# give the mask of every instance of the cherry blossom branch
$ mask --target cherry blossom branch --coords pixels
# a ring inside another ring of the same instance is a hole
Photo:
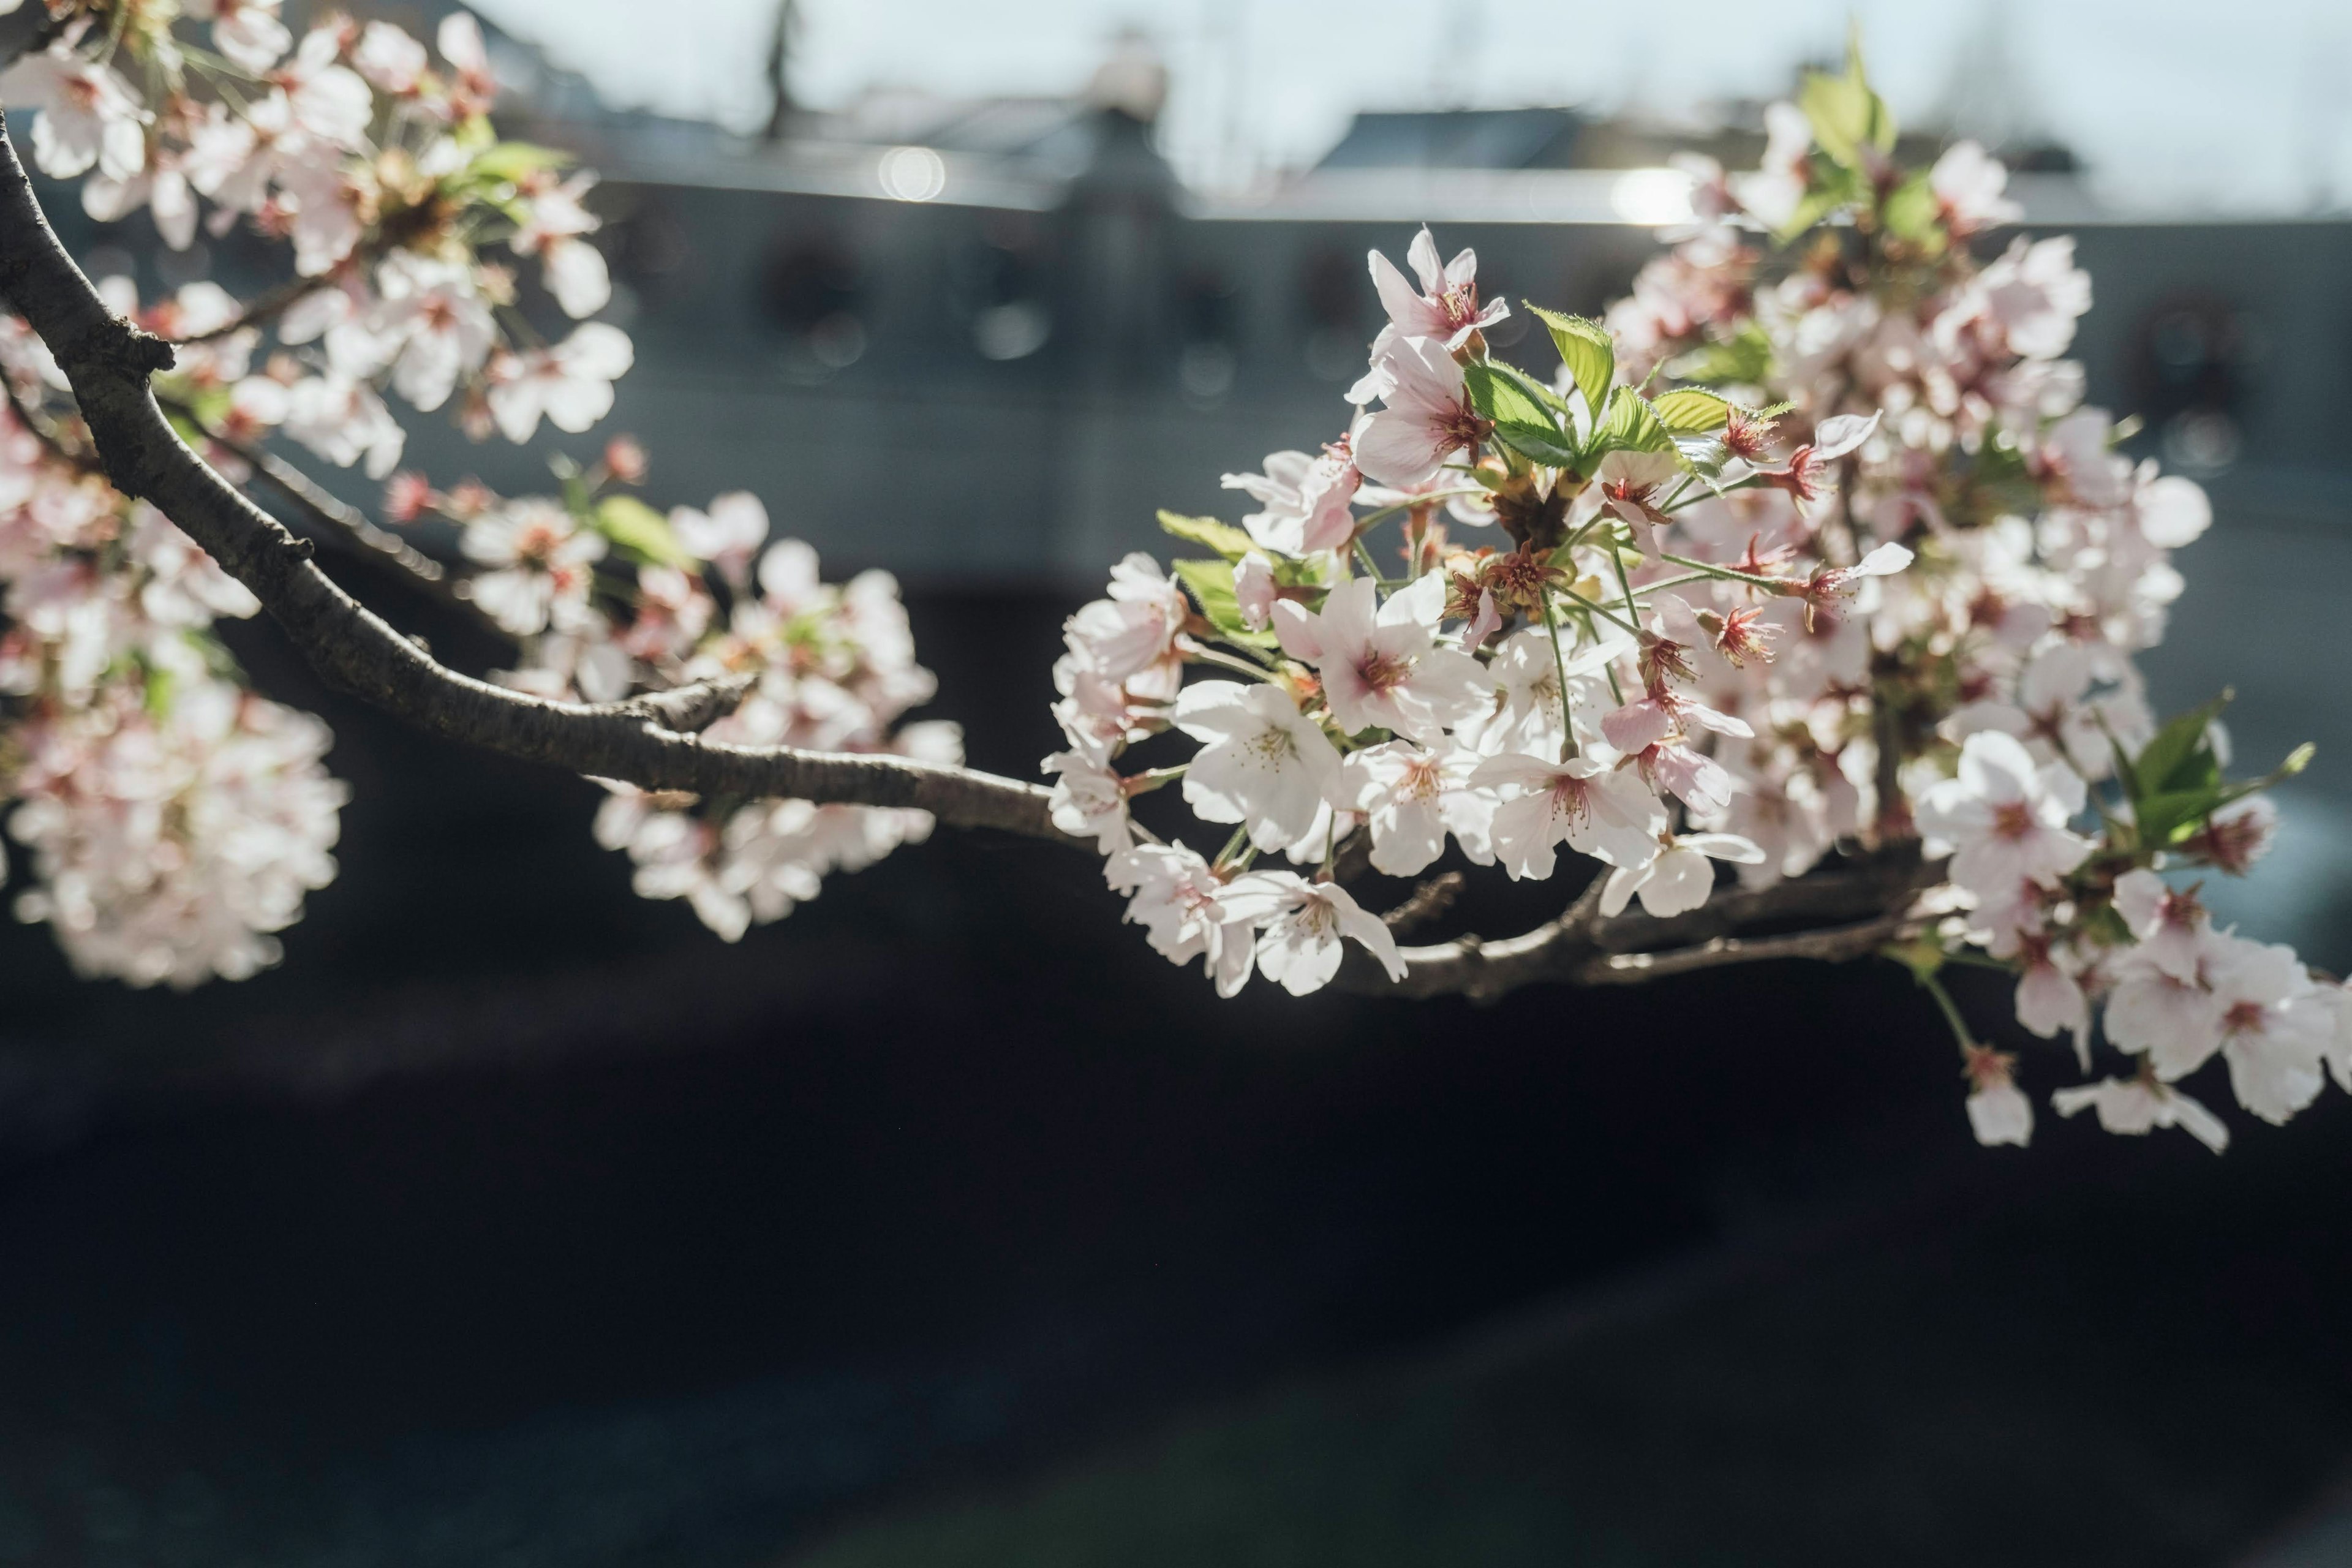
[[[312,547],[226,482],[183,442],[154,400],[149,378],[173,363],[173,346],[112,315],[50,230],[0,116],[0,287],[49,348],[72,386],[99,462],[118,490],[154,504],[255,595],[324,679],[432,733],[503,753],[656,790],[922,810],[951,826],[992,827],[1077,847],[1093,846],[1054,826],[1045,787],[982,773],[886,755],[825,753],[706,742],[699,732],[739,703],[756,679],[749,675],[593,706],[544,700],[450,671],[346,593],[312,562]],[[1725,964],[1794,955],[1832,961],[1867,954],[1902,926],[1913,891],[1937,876],[1909,844],[1753,893],[1733,892],[1690,914],[1664,920],[1633,914],[1601,919],[1597,880],[1560,919],[1506,942],[1472,938],[1405,951],[1405,978],[1369,987],[1412,997],[1461,993],[1483,1000],[1528,984],[1623,984]],[[356,534],[347,508],[264,452],[240,452],[318,521]],[[1441,877],[1395,911],[1400,928],[1435,915],[1453,889]]]
[[[1869,955],[1897,933],[1917,892],[1941,879],[1941,863],[1922,861],[1916,842],[1904,842],[1764,889],[1721,893],[1698,910],[1664,920],[1631,912],[1604,920],[1598,912],[1602,879],[1597,879],[1562,916],[1519,936],[1488,942],[1469,935],[1444,944],[1402,950],[1407,976],[1391,984],[1374,966],[1351,967],[1348,977],[1358,990],[1420,997],[1455,994],[1488,1001],[1525,985],[1546,983],[1582,985],[1634,984],[1707,968],[1780,958],[1842,962]],[[1771,932],[1796,921],[1805,929]]]
[[[717,744],[668,726],[659,698],[598,706],[545,701],[449,671],[339,587],[312,561],[313,547],[239,493],[183,443],[152,398],[148,378],[174,363],[171,345],[111,314],[50,228],[0,115],[0,289],[47,343],[71,384],[110,481],[125,495],[150,500],[253,593],[324,679],[435,734],[516,757],[656,789],[922,810],[947,825],[991,827],[1060,842],[1075,842],[1050,823],[1045,788],[969,770],[882,755],[853,755]]]

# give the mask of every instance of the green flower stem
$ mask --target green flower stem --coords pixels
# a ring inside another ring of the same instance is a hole
[[[1565,586],[1559,586],[1550,590],[1573,602],[1589,613],[1599,615],[1629,632],[1639,635],[1639,627],[1605,605],[1590,599]]]
[[[1976,1043],[1961,1013],[1942,982],[1933,974],[1917,975],[1918,984],[1934,997],[1958,1044],[1964,1053]]]
[[[1563,731],[1559,760],[1565,762],[1577,753],[1565,665],[1549,590],[1546,587],[1541,600],[1546,627],[1554,657]]]
[[[1782,581],[1695,560],[1669,552],[1661,552],[1661,558],[1673,563],[1689,568],[1701,576],[1734,581],[1778,592],[1786,585]],[[1680,578],[1676,583],[1685,583],[1695,579]]]

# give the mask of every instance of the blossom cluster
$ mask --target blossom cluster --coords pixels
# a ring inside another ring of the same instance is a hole
[[[612,296],[585,171],[565,174],[559,153],[498,137],[489,118],[497,89],[479,26],[461,10],[441,22],[431,47],[394,25],[325,15],[298,38],[273,0],[51,0],[46,46],[0,70],[0,96],[43,174],[79,182],[84,210],[105,223],[144,210],[172,249],[240,226],[288,247],[290,277],[247,300],[204,280],[143,305],[127,279],[99,279],[107,305],[175,347],[152,389],[184,437],[235,483],[251,482],[277,437],[390,483],[385,511],[396,526],[432,513],[456,528],[461,595],[521,653],[504,680],[543,697],[603,701],[725,674],[757,673],[751,697],[709,732],[713,741],[961,759],[953,725],[896,722],[931,694],[892,580],[877,573],[826,586],[804,544],[770,541],[766,511],[747,494],[665,514],[617,489],[643,477],[645,455],[624,439],[589,473],[556,459],[562,496],[504,500],[468,481],[445,494],[398,468],[406,436],[386,398],[450,413],[477,439],[588,430],[604,417],[635,353],[624,331],[593,317]],[[211,624],[257,604],[160,514],[110,489],[49,351],[15,318],[0,318],[0,796],[33,883],[15,901],[19,918],[49,922],[79,970],[142,984],[243,977],[278,959],[274,937],[330,879],[342,786],[324,773],[325,726],[252,694]],[[681,899],[729,939],[814,895],[826,871],[861,867],[930,829],[922,812],[646,795],[616,784],[594,831],[635,860],[640,893]]]
[[[2132,1068],[2056,1094],[2121,1132],[2177,1124],[2219,1148],[2227,1130],[2177,1084],[2220,1054],[2240,1105],[2275,1122],[2311,1101],[2329,1064],[2352,1089],[2352,1012],[2344,989],[2277,949],[2211,929],[2183,871],[2242,872],[2267,844],[2274,815],[2259,780],[2232,784],[2218,704],[2159,725],[2134,657],[2158,641],[2183,583],[2169,556],[2210,523],[2203,492],[2119,451],[2131,429],[2084,402],[2082,367],[2064,358],[2092,293],[2067,238],[2016,238],[1980,259],[1978,243],[2018,218],[2000,164],[1968,142],[1916,173],[1894,163],[1895,123],[1855,58],[1770,111],[1764,166],[1743,175],[1687,159],[1698,216],[1598,323],[1532,306],[1561,363],[1541,375],[1497,359],[1485,333],[1509,307],[1480,297],[1474,253],[1444,260],[1426,229],[1411,245],[1411,276],[1376,250],[1370,278],[1386,314],[1345,428],[1318,453],[1284,452],[1226,481],[1258,507],[1232,524],[1162,515],[1168,531],[1212,553],[1162,570],[1136,554],[1068,625],[1055,709],[1068,746],[1046,760],[1060,826],[1093,837],[1158,952],[1203,962],[1228,994],[1257,967],[1296,992],[1329,981],[1351,936],[1396,974],[1409,958],[1339,883],[1351,848],[1391,876],[1422,874],[1446,851],[1521,879],[1552,876],[1560,843],[1596,864],[1600,913],[1677,914],[1705,903],[1723,860],[1748,889],[1802,876],[1828,858],[1916,844],[1943,877],[1891,945],[1954,1023],[1979,1138],[2024,1142],[2033,1120],[2011,1055],[1979,1043],[1943,984],[1949,964],[2009,972],[2022,1029],[2069,1042],[2087,1076],[2096,1035]],[[1234,835],[1213,857],[1148,833],[1129,813],[1134,797],[1178,780],[1192,815]],[[1171,731],[1202,743],[1189,759],[1142,751]]]
[[[257,602],[158,511],[124,499],[97,476],[53,453],[14,413],[0,413],[0,799],[17,798],[8,831],[27,851],[35,882],[15,900],[19,919],[49,923],[79,973],[185,986],[218,974],[240,977],[277,961],[276,932],[299,917],[304,894],[331,881],[343,788],[320,763],[330,739],[318,720],[247,692],[212,629],[215,618],[252,616]],[[0,343],[12,379],[21,363],[22,335]]]
[[[205,431],[247,442],[280,430],[329,461],[383,477],[398,463],[405,436],[381,395],[386,387],[421,411],[457,405],[468,429],[526,442],[543,418],[564,431],[585,431],[611,409],[613,382],[630,367],[633,347],[617,327],[589,321],[548,345],[519,310],[519,262],[535,260],[541,287],[567,318],[590,318],[610,300],[607,266],[587,237],[599,224],[583,203],[594,175],[561,176],[556,153],[497,138],[488,116],[497,90],[478,24],[460,10],[436,30],[438,58],[396,25],[328,16],[297,41],[278,16],[276,0],[212,5],[207,49],[174,33],[178,6],[89,5],[47,45],[0,71],[0,102],[33,111],[30,142],[37,167],[55,179],[82,178],[81,201],[91,217],[114,222],[145,207],[166,245],[187,249],[201,224],[218,235],[241,222],[291,247],[295,276],[268,296],[242,307],[215,287],[145,324],[174,341],[241,340],[229,355],[190,355],[158,388]],[[261,329],[272,329],[283,351],[253,363]]]
[[[1685,914],[1709,897],[1717,859],[1780,875],[1807,858],[1786,833],[1741,833],[1740,783],[1713,753],[1718,738],[1753,741],[1758,731],[1706,677],[1755,661],[1780,631],[1824,637],[1870,605],[1911,552],[1892,542],[1843,566],[1790,549],[1723,568],[1672,552],[1681,517],[1708,499],[1749,490],[1783,496],[1792,518],[1824,491],[1823,469],[1872,437],[1876,419],[1837,417],[1785,452],[1767,416],[1696,385],[1656,391],[1618,378],[1610,335],[1594,322],[1538,310],[1563,363],[1543,381],[1492,357],[1483,333],[1508,307],[1479,300],[1473,252],[1444,264],[1426,229],[1412,242],[1412,280],[1376,251],[1371,273],[1387,312],[1348,428],[1319,454],[1273,453],[1261,472],[1225,478],[1260,505],[1237,528],[1208,519],[1164,518],[1171,531],[1217,552],[1163,574],[1147,555],[1132,555],[1115,572],[1109,595],[1072,617],[1055,677],[1067,749],[1049,758],[1057,824],[1095,837],[1135,919],[1171,959],[1202,958],[1228,994],[1259,970],[1297,994],[1328,983],[1349,936],[1401,976],[1395,942],[1331,875],[1342,837],[1362,832],[1374,869],[1411,877],[1436,862],[1449,838],[1468,860],[1523,880],[1552,877],[1561,844],[1607,867],[1599,909],[1614,916],[1637,899],[1652,916]],[[1234,831],[1213,861],[1178,843],[1139,842],[1129,799],[1177,778],[1194,816]],[[1170,730],[1204,743],[1190,760],[1128,774],[1118,765],[1128,746]],[[1365,536],[1390,517],[1402,520],[1404,572],[1385,575]],[[1768,602],[1718,615],[1685,595],[1720,584]],[[1255,869],[1257,856],[1277,852],[1316,872]],[[1508,546],[1456,542],[1448,528],[1504,535]],[[1184,683],[1186,664],[1216,666],[1220,678]]]
[[[387,511],[396,523],[435,515],[457,528],[460,553],[472,569],[458,589],[520,647],[519,663],[495,678],[537,697],[595,702],[730,676],[757,677],[740,706],[703,732],[714,743],[899,755],[946,764],[961,762],[961,731],[950,721],[897,722],[933,695],[936,680],[919,663],[895,578],[869,570],[839,585],[824,583],[814,550],[799,540],[772,541],[766,508],[747,491],[721,495],[704,508],[656,512],[626,488],[644,476],[645,455],[622,437],[585,473],[563,468],[563,494],[504,499],[470,481],[443,494],[410,474],[394,479]],[[628,855],[641,897],[684,900],[705,924],[730,942],[815,897],[828,872],[862,869],[902,844],[927,838],[933,821],[922,811],[779,800],[718,800],[604,781],[608,795],[593,823],[598,843]]]

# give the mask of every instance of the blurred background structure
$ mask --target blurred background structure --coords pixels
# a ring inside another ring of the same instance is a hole
[[[1087,867],[975,838],[907,851],[730,950],[674,906],[642,904],[583,832],[596,792],[432,745],[313,686],[261,625],[236,633],[260,683],[329,717],[350,779],[343,879],[317,899],[279,973],[182,999],[73,984],[42,931],[0,931],[0,1563],[2313,1563],[2344,1562],[2352,1436],[2347,1111],[2336,1100],[2213,1161],[2183,1138],[2141,1145],[2051,1120],[2029,1152],[1977,1151],[1930,1010],[1897,972],[1783,969],[1612,995],[1519,994],[1497,1008],[1214,1000],[1142,949]],[[1444,250],[1475,245],[1489,293],[1597,311],[1687,209],[1675,150],[1753,165],[1765,101],[1836,40],[1843,7],[1784,35],[1748,7],[1668,82],[1657,18],[1633,10],[1573,68],[1522,35],[1547,7],[1458,6],[1434,39],[1423,6],[938,5],[673,5],[658,27],[622,0],[505,0],[487,9],[514,133],[572,149],[603,172],[601,237],[639,359],[606,426],[646,439],[665,504],[750,488],[838,574],[879,564],[908,584],[919,643],[978,765],[1024,774],[1054,742],[1044,705],[1059,620],[1166,508],[1234,514],[1217,475],[1332,436],[1378,314],[1362,258],[1432,224]],[[2334,634],[2351,580],[2352,133],[2336,90],[2352,37],[2323,6],[2249,6],[2224,29],[2184,7],[1863,7],[1916,150],[1978,134],[2017,163],[2030,233],[2073,232],[2097,296],[2078,343],[2095,402],[2145,417],[2139,447],[2212,489],[2219,522],[2181,561],[2191,585],[2149,668],[2168,710],[2235,681],[2234,730],[2250,761],[2320,742],[2272,858],[2214,902],[2341,970],[2352,953],[2352,647]],[[173,258],[141,220],[102,228],[53,207],[79,252],[156,287],[241,257]],[[528,489],[545,458],[417,420],[409,465]],[[385,606],[462,661],[466,632],[421,604]],[[1754,988],[1749,1037],[1700,1028],[1737,986]],[[362,6],[425,32],[446,5]]]

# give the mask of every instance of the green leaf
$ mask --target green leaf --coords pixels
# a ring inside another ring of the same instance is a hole
[[[498,137],[488,114],[477,113],[469,116],[457,126],[452,134],[452,141],[458,149],[470,156],[478,154],[495,144]]]
[[[1717,394],[1699,388],[1685,387],[1670,390],[1653,400],[1653,406],[1660,421],[1671,431],[1680,434],[1704,434],[1721,429],[1728,423],[1730,404]]]
[[[2179,793],[2215,790],[2220,784],[2220,768],[2210,743],[2210,725],[2233,696],[2226,689],[2219,697],[2168,721],[2132,763],[2133,783],[2138,801]]]
[[[1719,480],[1730,456],[1723,443],[1712,436],[1685,436],[1677,434],[1672,437],[1681,466],[1717,494],[1724,494]]]
[[[1629,387],[1617,388],[1594,438],[1593,450],[1671,451],[1676,449],[1671,434],[1650,402]]]
[[[1529,311],[1545,323],[1555,346],[1594,419],[1600,418],[1615,370],[1613,338],[1602,324],[1584,318],[1549,310],[1523,300]]]
[[[1793,210],[1791,216],[1775,234],[1776,243],[1784,246],[1832,216],[1863,201],[1868,188],[1862,176],[1843,168],[1833,168],[1825,178],[1817,173],[1813,186]]]
[[[1754,386],[1762,383],[1769,374],[1774,359],[1774,348],[1759,324],[1751,320],[1742,324],[1736,335],[1728,341],[1708,343],[1684,355],[1666,366],[1667,374],[1680,381]]]
[[[1908,240],[1939,249],[1944,232],[1941,219],[1942,205],[1932,185],[1928,171],[1917,172],[1889,194],[1880,213],[1885,231]]]
[[[1465,376],[1474,407],[1492,423],[1495,437],[1532,460],[1555,467],[1573,468],[1580,456],[1573,437],[1564,432],[1556,418],[1549,394],[1509,367],[1496,363],[1478,363],[1465,367]]]
[[[2158,794],[2136,804],[2133,820],[2142,844],[2161,847],[2189,837],[2220,803],[2221,792],[2213,787]]]
[[[1535,426],[1551,426],[1552,416],[1543,403],[1517,378],[1499,367],[1486,363],[1474,363],[1464,368],[1465,381],[1474,407],[1482,416],[1497,423]]]
[[[1891,112],[1867,82],[1857,26],[1850,35],[1845,73],[1836,78],[1821,72],[1807,72],[1797,100],[1811,127],[1816,143],[1839,164],[1851,170],[1864,167],[1865,149],[1883,154],[1892,151],[1897,139],[1897,125]]]
[[[176,679],[169,669],[151,665],[146,668],[143,696],[144,707],[152,718],[161,721],[170,713],[175,693]]]
[[[556,149],[521,142],[500,142],[478,153],[464,169],[465,177],[511,184],[534,172],[564,166],[572,161],[572,154]]]
[[[1277,642],[1271,630],[1253,631],[1244,625],[1234,586],[1232,564],[1223,560],[1181,560],[1171,563],[1171,570],[1191,594],[1203,616],[1224,639],[1254,647],[1274,647]]]
[[[689,570],[698,567],[699,562],[679,542],[664,515],[633,495],[616,494],[601,500],[588,518],[591,525],[620,550],[642,561]]]
[[[1536,462],[1560,468],[1576,468],[1582,456],[1570,438],[1554,425],[1498,421],[1494,422],[1492,432],[1495,438]]]
[[[1166,533],[1213,551],[1229,562],[1236,562],[1258,546],[1244,531],[1209,517],[1189,517],[1162,509],[1157,513],[1160,525]]]

